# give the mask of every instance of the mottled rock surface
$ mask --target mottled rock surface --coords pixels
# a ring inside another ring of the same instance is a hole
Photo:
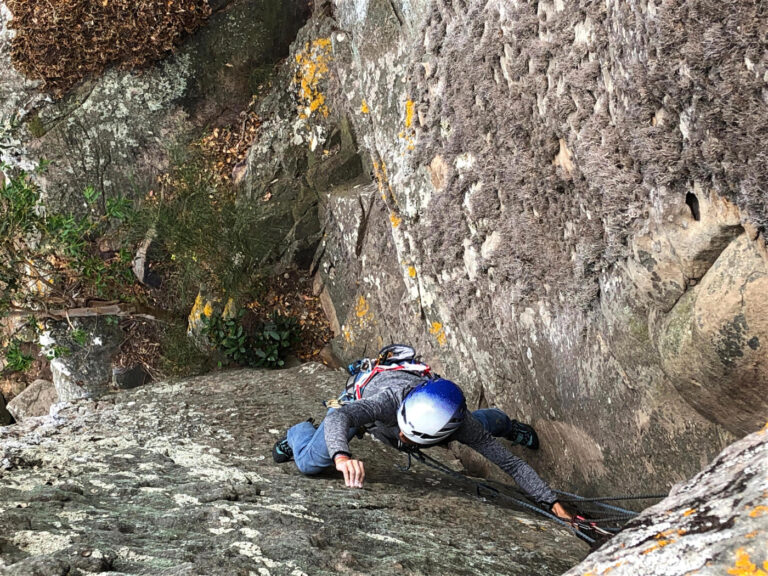
[[[720,574],[739,576],[759,576],[768,573],[768,441],[768,425],[763,429],[728,447],[704,470],[689,481],[674,487],[668,498],[645,511],[628,525],[624,531],[564,576],[601,576],[609,573],[613,576],[672,576]]]
[[[51,408],[58,400],[58,395],[55,387],[52,382],[44,380],[35,380],[18,395],[11,400],[7,405],[7,409],[17,422],[30,417],[45,416],[49,414]]]
[[[347,361],[393,341],[412,342],[444,374],[468,389],[471,407],[494,405],[536,425],[545,446],[537,460],[538,467],[586,492],[661,491],[695,473],[734,439],[760,428],[768,417],[764,383],[768,377],[768,357],[765,353],[768,262],[764,237],[766,223],[764,141],[766,126],[766,24],[755,4],[699,2],[470,2],[356,0],[323,3],[294,45],[288,67],[300,79],[307,68],[325,71],[312,87],[295,81],[279,88],[296,110],[272,131],[305,148],[334,154],[334,127],[346,126],[360,149],[358,163],[373,176],[318,188],[325,232],[315,263],[319,271],[317,288],[339,333],[334,350]],[[280,166],[282,152],[276,147],[270,166]]]
[[[323,417],[322,399],[336,394],[345,376],[314,364],[283,371],[237,371],[151,386],[78,403],[58,411],[55,417],[33,419],[0,430],[0,574],[9,576],[99,573],[134,575],[287,575],[344,573],[357,574],[560,574],[586,556],[586,546],[565,530],[540,518],[477,499],[465,486],[421,466],[404,473],[397,468],[403,455],[369,439],[356,441],[355,451],[367,464],[367,481],[364,490],[347,489],[336,472],[312,478],[300,476],[293,464],[274,465],[269,450],[284,428],[309,416]],[[434,455],[451,461],[449,453],[435,448]]]

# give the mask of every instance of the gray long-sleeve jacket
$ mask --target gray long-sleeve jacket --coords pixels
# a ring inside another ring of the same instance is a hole
[[[327,416],[324,424],[325,438],[329,453],[333,457],[339,453],[350,454],[347,436],[348,428],[364,426],[374,437],[396,447],[398,443],[397,409],[409,390],[422,381],[421,377],[400,371],[378,373],[364,388],[362,399],[345,405]],[[556,495],[528,464],[508,451],[484,429],[481,423],[468,412],[463,423],[449,438],[467,445],[487,458],[511,476],[520,487],[537,502],[550,505],[557,500]]]

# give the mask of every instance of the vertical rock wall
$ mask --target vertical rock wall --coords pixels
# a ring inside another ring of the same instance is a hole
[[[370,166],[373,185],[328,189],[325,237],[318,259],[319,287],[338,326],[337,351],[350,359],[391,341],[410,341],[467,390],[472,405],[496,404],[538,427],[544,446],[536,464],[545,476],[573,489],[595,490],[664,488],[696,471],[730,441],[761,426],[768,416],[764,384],[768,371],[765,353],[768,263],[763,235],[768,213],[761,189],[766,182],[760,142],[766,134],[766,30],[758,3],[662,2],[557,3],[358,1],[322,3],[294,52],[319,42],[329,47],[327,69],[315,91],[328,115],[308,107],[297,119],[311,135],[341,116],[351,120],[365,166]]]

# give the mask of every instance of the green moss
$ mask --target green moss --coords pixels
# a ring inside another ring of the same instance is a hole
[[[661,345],[661,351],[663,355],[667,356],[679,353],[686,338],[690,336],[690,329],[692,321],[693,307],[695,299],[695,294],[690,291],[683,295],[677,304],[670,312],[667,328],[662,338]]]
[[[28,120],[27,124],[27,128],[31,136],[35,138],[40,138],[45,135],[47,131],[42,121],[38,115],[34,115]]]

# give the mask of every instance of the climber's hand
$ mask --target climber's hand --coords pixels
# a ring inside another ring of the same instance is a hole
[[[345,455],[338,455],[335,460],[336,469],[343,473],[346,486],[358,488],[362,488],[365,474],[363,462],[358,460],[353,459]]]
[[[572,522],[572,516],[565,509],[560,502],[555,502],[551,508],[552,513],[557,516],[561,519],[567,522]]]

